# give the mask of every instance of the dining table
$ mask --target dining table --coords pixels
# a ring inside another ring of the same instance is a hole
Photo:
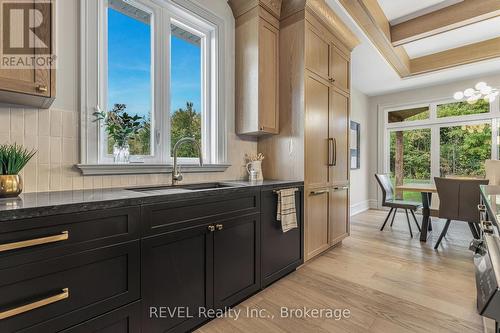
[[[396,186],[396,191],[409,192],[417,192],[421,194],[422,206],[422,224],[420,237],[420,241],[425,242],[427,241],[429,235],[428,231],[432,231],[431,214],[431,201],[433,193],[437,193],[437,189],[434,184],[418,183],[408,184]]]

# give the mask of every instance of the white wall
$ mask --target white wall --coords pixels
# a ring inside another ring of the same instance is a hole
[[[375,155],[371,157],[372,164],[369,172],[372,176],[376,172],[382,172],[383,164],[383,156],[380,156],[378,152],[382,150],[381,143],[381,136],[380,134],[383,129],[383,120],[378,111],[380,106],[417,103],[447,98],[451,98],[456,91],[462,91],[467,88],[472,87],[479,81],[484,81],[494,87],[500,87],[500,75],[487,76],[459,81],[445,84],[410,90],[384,95],[369,97],[369,107],[368,105],[369,114],[376,117],[371,124],[375,131],[372,135],[368,143],[368,149]],[[380,194],[375,180],[373,176],[369,179],[369,197],[372,201],[376,200],[380,201]]]
[[[370,200],[370,177],[373,177],[371,172],[372,166],[372,161],[375,156],[369,148],[371,142],[376,136],[376,114],[371,113],[369,109],[369,97],[353,87],[351,89],[351,120],[360,124],[360,169],[351,170],[350,180],[351,198],[350,196],[351,215],[354,215],[370,208],[373,204]]]
[[[73,166],[79,162],[79,133],[80,99],[79,92],[80,86],[79,51],[80,37],[79,32],[80,10],[80,1],[91,1],[89,0],[65,0],[56,2],[56,54],[58,58],[56,73],[56,98],[52,107],[47,110],[14,107],[0,104],[0,143],[18,143],[38,150],[38,154],[31,160],[23,171],[25,192],[36,192],[128,186],[133,185],[168,184],[170,180],[170,174],[159,174],[116,176],[91,176],[83,177]],[[223,79],[227,81],[226,102],[227,118],[226,129],[228,133],[228,159],[231,166],[225,173],[215,173],[185,174],[186,182],[237,179],[246,177],[244,158],[246,153],[255,153],[257,149],[257,140],[239,137],[235,134],[234,107],[234,19],[226,0],[191,0],[223,17],[228,28],[226,36],[226,46],[231,55],[226,61],[227,75]]]

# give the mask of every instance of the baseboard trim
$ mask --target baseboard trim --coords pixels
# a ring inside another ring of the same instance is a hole
[[[363,201],[350,205],[350,215],[353,216],[361,213],[370,209],[376,209],[377,207],[377,201],[373,199]]]

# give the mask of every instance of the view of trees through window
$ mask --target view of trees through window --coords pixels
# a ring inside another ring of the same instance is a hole
[[[484,160],[491,158],[491,122],[475,122],[450,126],[442,125],[439,129],[439,142],[440,146],[439,159],[440,176],[484,176]],[[390,134],[390,146],[389,154],[390,172],[395,186],[410,183],[426,183],[432,181],[431,164],[431,128],[392,130]],[[482,100],[472,105],[462,102],[437,105],[437,114],[439,118],[485,113],[489,112],[489,103]],[[428,119],[428,111],[422,108],[422,114],[406,113],[413,120]],[[410,193],[405,193],[403,198],[419,200],[418,194]],[[399,121],[408,121],[404,119]]]
[[[153,121],[152,98],[153,94],[152,73],[151,40],[152,33],[151,24],[151,15],[122,0],[109,0],[107,15],[108,27],[107,31],[108,51],[108,96],[107,107],[109,111],[117,104],[124,104],[129,115],[142,117],[142,127],[140,131],[129,139],[130,154],[147,156],[153,153],[151,147]],[[201,38],[176,24],[171,24],[170,49],[170,138],[171,148],[180,139],[184,137],[193,137],[201,143],[202,118],[201,114],[202,110],[201,100],[202,92],[202,47]],[[198,153],[192,145],[182,145],[178,152],[178,157],[196,157]],[[108,138],[107,143],[108,154],[112,154],[114,144],[113,139]]]

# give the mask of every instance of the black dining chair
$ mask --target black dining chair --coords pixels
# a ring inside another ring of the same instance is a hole
[[[450,225],[451,221],[458,221],[467,222],[474,238],[479,238],[479,230],[478,225],[480,221],[480,215],[477,207],[480,202],[480,185],[487,185],[490,181],[479,179],[468,179],[446,178],[435,177],[435,183],[440,201],[439,208],[438,217],[447,221],[433,249],[437,249],[443,238],[446,234]]]
[[[406,214],[409,229],[411,238],[413,234],[408,213],[408,209],[410,211],[420,233],[421,230],[420,226],[418,223],[414,212],[422,206],[422,204],[418,202],[403,200],[396,199],[394,196],[394,192],[392,184],[389,175],[385,174],[375,174],[375,177],[381,188],[383,196],[382,202],[382,206],[391,208],[380,230],[383,231],[383,230],[391,215],[393,213],[391,224],[391,228],[398,209],[404,209]]]

